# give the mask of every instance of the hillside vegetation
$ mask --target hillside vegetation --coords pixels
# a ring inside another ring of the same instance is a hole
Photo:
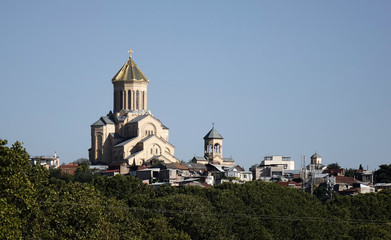
[[[213,188],[185,187],[175,187],[163,186],[156,190],[144,184],[138,179],[127,176],[117,175],[113,177],[94,175],[84,166],[79,169],[75,176],[66,175],[56,170],[48,171],[38,166],[31,166],[27,152],[18,142],[7,148],[5,140],[0,140],[0,239],[391,239],[391,191],[386,191],[376,194],[370,194],[347,197],[337,196],[324,204],[314,197],[300,190],[283,187],[273,183],[253,182],[242,184],[223,184]]]

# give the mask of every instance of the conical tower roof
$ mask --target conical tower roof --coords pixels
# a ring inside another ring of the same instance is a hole
[[[311,159],[316,158],[321,158],[321,156],[317,153],[316,153],[312,155],[311,158]]]
[[[134,81],[149,82],[148,78],[147,78],[134,62],[130,56],[129,59],[122,67],[114,77],[113,76],[112,82],[127,81]]]
[[[204,139],[223,139],[223,138],[213,126],[212,129],[205,135]]]

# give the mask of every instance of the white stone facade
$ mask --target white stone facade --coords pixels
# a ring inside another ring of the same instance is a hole
[[[139,165],[149,161],[158,160],[166,163],[179,162],[174,156],[175,147],[168,142],[169,133],[169,129],[165,126],[147,110],[147,86],[149,81],[133,61],[130,56],[129,59],[115,76],[112,80],[114,91],[113,97],[114,109],[114,113],[110,112],[107,116],[103,116],[91,126],[91,147],[89,150],[89,158],[92,163],[101,163],[118,166],[124,163],[130,165],[134,164]]]

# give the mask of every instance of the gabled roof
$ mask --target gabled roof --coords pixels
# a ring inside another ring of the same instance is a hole
[[[150,116],[155,119],[159,122],[160,122],[161,125],[163,129],[170,129],[164,125],[161,121],[152,115],[150,114],[143,114],[145,115],[141,115],[136,117],[130,121],[128,122],[130,123],[134,123],[138,122],[147,117]]]
[[[113,76],[112,82],[126,81],[130,81],[135,82],[133,81],[145,82],[149,82],[148,78],[146,77],[134,62],[130,56],[129,59],[122,67],[114,77]]]
[[[114,124],[114,123],[108,116],[104,116],[102,117],[97,121],[93,124],[90,126],[103,126],[109,124]]]
[[[213,126],[212,129],[205,135],[204,139],[223,139],[223,138]]]
[[[202,156],[195,156],[191,159],[193,160],[194,159],[198,161],[208,161],[208,159],[206,157]]]
[[[337,176],[335,178],[336,180],[334,181],[338,184],[339,183],[350,184],[357,183],[357,182],[353,177]]]

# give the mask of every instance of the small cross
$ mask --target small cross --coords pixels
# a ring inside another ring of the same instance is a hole
[[[215,123],[213,121],[212,123],[212,127],[214,127]]]
[[[130,48],[128,52],[129,53],[129,57],[131,57],[131,55],[133,52]]]

